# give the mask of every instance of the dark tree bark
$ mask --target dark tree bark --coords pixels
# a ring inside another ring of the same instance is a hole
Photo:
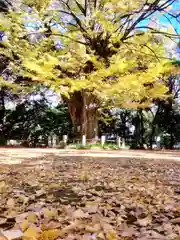
[[[139,113],[140,123],[140,147],[144,148],[145,141],[144,136],[144,130],[145,132],[144,127],[144,123],[143,114],[143,110],[141,109],[139,109]]]
[[[144,136],[144,125],[143,114],[143,110],[139,108],[137,111],[137,114],[135,118],[135,131],[134,135],[136,143],[136,146],[134,147],[139,148],[144,148],[145,141]]]
[[[7,140],[6,137],[5,131],[4,120],[6,112],[5,105],[5,93],[3,87],[1,87],[0,92],[0,145],[5,145]]]
[[[70,99],[66,99],[66,100],[73,125],[74,131],[74,133],[77,138],[81,138],[83,136],[81,135],[86,135],[87,140],[93,141],[96,137],[98,132],[98,126],[97,109],[97,105],[96,98],[91,94],[90,94],[83,92],[77,91],[79,92],[75,92],[71,95]]]
[[[10,1],[4,0],[0,0],[0,12],[9,12],[7,11],[11,8],[12,4],[12,1],[8,0]]]

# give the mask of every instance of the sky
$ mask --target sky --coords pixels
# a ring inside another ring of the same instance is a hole
[[[169,30],[173,26],[174,33],[176,34],[180,34],[180,15],[178,19],[176,19],[168,15],[167,14],[168,19],[167,20],[166,16],[162,16],[159,21],[163,25],[165,29]],[[172,40],[167,47],[167,48],[170,52],[174,47],[174,54],[169,52],[170,53],[170,57],[175,57],[179,59],[180,59],[180,54],[179,50],[176,45],[177,44],[175,43],[180,41],[180,37],[176,39],[175,39],[174,43]],[[180,1],[178,1],[172,5],[171,12],[173,11],[175,15],[179,13],[180,13]]]
[[[180,15],[179,18],[177,20],[167,14],[168,15],[164,15],[159,13],[157,15],[156,13],[153,17],[151,16],[150,18],[145,20],[138,25],[141,26],[147,26],[158,29],[165,32],[168,31],[172,31],[172,33],[176,34],[180,34]],[[168,37],[167,39],[167,43],[166,41],[165,46],[167,50],[167,52],[170,58],[176,57],[176,58],[180,59],[180,52],[178,48],[177,47],[177,42],[179,42],[180,40],[180,36],[178,39],[178,37],[171,40]],[[170,9],[170,13],[174,12],[172,13],[175,15],[180,13],[180,0],[177,0],[176,3],[173,4]]]
[[[143,26],[150,24],[155,25],[155,22],[159,22],[159,25],[163,25],[162,26],[167,28],[171,25],[173,25],[174,29],[176,29],[179,35],[180,33],[180,15],[178,20],[176,20],[172,17],[167,14],[166,16],[160,15],[161,14],[156,15],[155,13],[154,18],[150,17],[150,19],[147,19],[142,22],[141,25],[145,25]],[[180,0],[178,0],[176,3],[172,4],[170,11],[171,13],[173,10],[174,14],[178,14],[180,11]]]
[[[175,19],[175,18],[168,16],[168,20],[165,16],[160,18],[160,22],[165,25],[170,25],[172,22],[172,24],[174,28],[177,32],[179,35],[180,33],[180,15],[178,20]],[[175,3],[172,8],[172,10],[176,13],[174,14],[178,14],[180,11],[180,0],[179,3]]]

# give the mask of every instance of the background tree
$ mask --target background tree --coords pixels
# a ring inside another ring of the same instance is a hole
[[[165,135],[167,135],[168,140],[167,138],[168,143],[166,143],[166,147],[170,148],[172,149],[175,143],[179,140],[177,137],[178,130],[179,126],[179,95],[180,91],[179,72],[179,65],[178,61],[174,63],[174,68],[166,82],[166,83],[168,90],[168,96],[166,100],[157,99],[155,100],[156,112],[151,114],[153,115],[152,128],[150,141],[150,145],[152,148],[152,143],[155,141],[154,136],[158,134]]]
[[[4,105],[5,110],[3,124],[3,131],[2,135],[6,141],[9,139],[20,140],[26,144],[26,146],[32,146],[36,147],[39,144],[44,144],[46,147],[48,144],[48,136],[56,135],[60,137],[64,134],[71,134],[71,122],[69,116],[67,107],[65,104],[61,103],[54,107],[50,101],[50,94],[43,94],[46,92],[42,91],[37,91],[33,93],[27,95],[20,98],[5,98]],[[3,142],[0,144],[4,144]]]
[[[40,144],[45,144],[43,145],[48,146],[48,136],[52,136],[55,133],[58,137],[71,132],[71,123],[69,119],[67,108],[65,105],[61,104],[56,107],[50,107],[44,99],[37,101],[25,101],[24,103],[17,105],[15,110],[8,115],[7,122],[11,125],[11,129],[9,129],[9,139],[13,139],[22,140],[28,145],[36,147]]]

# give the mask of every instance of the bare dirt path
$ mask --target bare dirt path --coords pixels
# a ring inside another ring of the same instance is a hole
[[[44,158],[45,161],[46,157],[52,155],[56,157],[82,157],[103,158],[114,158],[119,159],[117,158],[140,159],[148,159],[167,160],[171,160],[180,161],[180,151],[154,151],[132,150],[107,151],[99,150],[71,150],[47,149],[43,149],[17,148],[0,148],[0,163],[7,164],[13,164],[25,162],[26,160],[33,159]]]

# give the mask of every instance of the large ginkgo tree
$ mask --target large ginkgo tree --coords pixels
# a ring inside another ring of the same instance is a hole
[[[2,51],[12,60],[12,68],[21,74],[32,79],[35,85],[41,83],[52,88],[56,91],[60,92],[63,98],[67,102],[76,135],[86,135],[88,139],[92,139],[97,135],[98,127],[98,110],[104,106],[139,107],[147,107],[154,99],[166,97],[167,90],[164,77],[172,71],[171,59],[167,59],[167,53],[165,48],[166,38],[176,42],[179,37],[178,33],[173,27],[172,18],[178,24],[178,10],[174,11],[174,6],[178,7],[178,1],[174,0],[126,0],[122,1],[116,0],[77,0],[73,1],[61,0],[56,1],[26,0],[21,6],[18,11],[12,11],[3,16],[1,23],[2,30],[7,33],[7,40],[3,42],[3,47]],[[167,26],[165,29],[161,25],[162,18],[168,19]]]

